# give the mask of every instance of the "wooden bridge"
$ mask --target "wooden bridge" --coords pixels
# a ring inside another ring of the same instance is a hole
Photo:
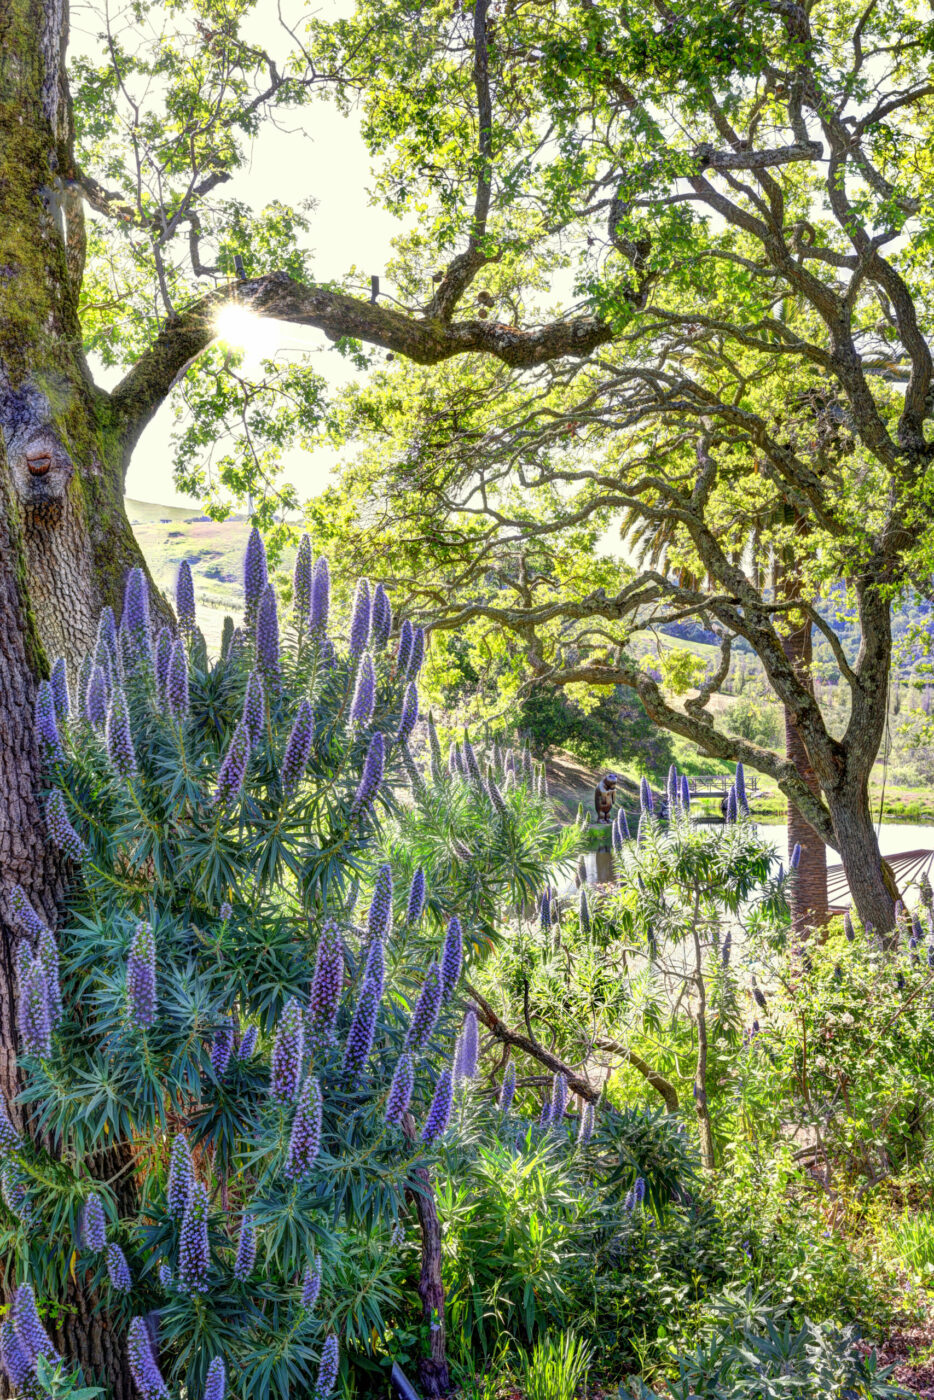
[[[691,797],[699,799],[725,797],[734,781],[734,776],[730,774],[702,774],[692,776],[688,774],[688,784]],[[751,773],[746,776],[745,785],[748,797],[758,792],[758,781],[756,773]]]

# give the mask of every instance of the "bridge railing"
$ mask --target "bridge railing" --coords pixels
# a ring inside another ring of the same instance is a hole
[[[703,793],[721,793],[726,794],[734,781],[733,775],[727,774],[702,774],[688,777],[689,791],[694,794]],[[747,792],[755,792],[758,787],[757,774],[750,773],[746,776],[745,783]]]

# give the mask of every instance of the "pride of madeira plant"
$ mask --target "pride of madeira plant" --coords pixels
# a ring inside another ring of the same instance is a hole
[[[407,745],[418,718],[417,680],[426,639],[405,620],[396,633],[383,587],[359,581],[343,645],[331,635],[329,567],[303,539],[296,563],[293,618],[282,628],[260,537],[254,530],[245,556],[245,622],[226,621],[220,657],[211,661],[197,625],[191,571],[183,563],[177,585],[177,631],[153,626],[145,576],[129,574],[120,626],[107,608],[71,696],[63,664],[40,689],[35,724],[48,764],[48,835],[69,861],[73,879],[62,924],[14,890],[22,1092],[16,1104],[0,1105],[0,1244],[12,1300],[0,1327],[2,1364],[16,1392],[31,1396],[62,1359],[50,1333],[77,1277],[102,1311],[144,1400],[179,1394],[221,1400],[227,1388],[244,1397],[332,1394],[341,1368],[385,1366],[386,1309],[399,1304],[393,1240],[430,1191],[431,1152],[447,1128],[457,1081],[476,1065],[476,1023],[469,1018],[456,1065],[452,1061],[464,1011],[457,998],[472,910],[456,911],[444,896],[463,892],[446,872],[443,891],[432,890],[432,870],[400,857],[400,836],[378,842],[405,770],[419,778]],[[434,1368],[422,1367],[426,1394],[445,1385],[442,1296],[429,1313]],[[487,805],[490,843],[513,850],[510,809],[497,792]],[[521,875],[530,886],[544,882],[547,842],[537,844]],[[485,895],[478,904],[488,925],[493,905]]]

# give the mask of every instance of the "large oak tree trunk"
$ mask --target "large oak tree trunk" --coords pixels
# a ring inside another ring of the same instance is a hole
[[[800,934],[812,927],[823,925],[829,919],[826,850],[822,839],[793,803],[789,801],[787,811],[787,830],[789,851],[800,844],[801,854],[796,877],[792,887],[791,909],[793,928]],[[809,620],[783,638],[784,652],[813,695],[811,625]],[[785,708],[786,757],[790,760],[816,797],[820,798],[820,786],[805,745],[791,712]]]

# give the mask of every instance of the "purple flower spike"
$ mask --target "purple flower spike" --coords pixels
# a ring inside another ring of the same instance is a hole
[[[414,1063],[410,1054],[403,1053],[396,1064],[387,1098],[385,1120],[389,1124],[398,1125],[409,1107],[414,1085]]]
[[[426,897],[426,885],[424,871],[419,867],[415,872],[411,883],[406,912],[406,921],[408,925],[413,926],[417,925],[421,918],[424,909]]]
[[[233,1016],[229,1012],[223,1024],[216,1032],[213,1039],[210,1057],[212,1069],[217,1079],[222,1080],[227,1071],[234,1047],[235,1029]]]
[[[844,932],[848,942],[853,942],[855,937],[854,927],[850,911],[846,910],[844,917]]]
[[[586,1145],[590,1140],[593,1133],[595,1117],[594,1105],[588,1101],[584,1106],[581,1115],[577,1141],[579,1145]]]
[[[254,746],[260,742],[265,728],[265,689],[262,675],[255,670],[250,673],[247,684],[241,722],[246,727],[251,745]]]
[[[676,764],[672,763],[669,770],[666,787],[669,819],[673,819],[675,815],[680,789],[679,777]]]
[[[370,655],[365,655],[359,667],[354,694],[350,710],[350,723],[365,728],[372,720],[375,707],[375,675]]]
[[[385,981],[385,951],[383,943],[378,939],[373,939],[370,944],[367,954],[364,979],[373,982],[381,999]]]
[[[280,1103],[294,1102],[299,1090],[304,1050],[304,1030],[302,1010],[297,1000],[293,996],[285,1005],[277,1027],[271,1058],[271,1080],[270,1091],[273,1098]]]
[[[344,970],[344,957],[341,937],[337,924],[332,920],[327,920],[322,928],[317,948],[315,969],[309,995],[308,1024],[312,1049],[333,1043],[335,1025],[342,987]]]
[[[449,1001],[459,981],[463,965],[463,933],[460,921],[455,914],[449,921],[442,952],[441,967],[441,974],[444,1002]]]
[[[13,921],[20,927],[32,938],[38,937],[48,926],[34,909],[21,885],[16,884],[11,887],[9,899],[9,907]]]
[[[582,884],[579,894],[579,925],[582,933],[589,933],[591,930],[591,921],[589,904],[585,886]]]
[[[318,1080],[309,1074],[303,1084],[292,1126],[284,1175],[291,1180],[303,1179],[311,1171],[320,1149],[322,1126],[322,1100]]]
[[[43,754],[53,761],[63,761],[64,755],[56,721],[55,704],[51,686],[48,681],[41,681],[37,689],[34,714],[36,734]]]
[[[52,1020],[48,997],[48,985],[41,957],[33,957],[26,952],[28,959],[19,988],[18,1025],[24,1052],[38,1059],[48,1059],[52,1052]]]
[[[208,1288],[208,1276],[210,1268],[210,1256],[208,1236],[208,1222],[209,1200],[206,1186],[197,1180],[192,1183],[191,1191],[179,1234],[178,1278],[181,1286],[189,1292],[206,1292]]]
[[[232,737],[226,754],[219,769],[214,801],[217,805],[225,807],[236,801],[240,794],[245,776],[251,749],[249,734],[244,723],[241,722]]]
[[[547,931],[551,926],[552,922],[551,901],[550,891],[546,888],[542,893],[540,897],[540,926],[543,931]]]
[[[10,1311],[10,1316],[15,1334],[32,1371],[39,1356],[43,1356],[55,1366],[62,1360],[47,1334],[40,1319],[33,1289],[29,1284],[22,1284],[14,1291]]]
[[[623,840],[628,841],[632,839],[628,822],[625,811],[621,807],[618,819],[620,832]]]
[[[168,627],[162,627],[157,635],[154,659],[154,668],[158,694],[164,695],[168,676],[169,666],[174,640]]]
[[[140,921],[136,926],[128,955],[126,981],[128,1019],[132,1025],[141,1030],[149,1030],[155,1022],[157,1006],[155,944],[152,928],[146,921]]]
[[[281,677],[279,627],[276,597],[272,585],[267,584],[262,594],[259,605],[256,626],[256,665],[263,677],[268,691],[278,691]]]
[[[410,682],[405,691],[396,740],[401,743],[407,743],[417,722],[419,713],[417,689],[414,682]]]
[[[176,609],[180,631],[187,637],[191,637],[195,631],[196,619],[195,596],[191,567],[187,560],[183,560],[179,566],[176,582]]]
[[[371,601],[369,583],[365,578],[361,578],[357,584],[352,610],[349,637],[349,651],[351,656],[358,657],[362,655],[368,645],[371,631]]]
[[[304,775],[311,752],[314,735],[314,715],[310,702],[303,698],[299,705],[295,720],[284,751],[280,774],[284,796],[288,797],[294,793]]]
[[[724,940],[721,955],[721,959],[723,968],[727,968],[730,963],[732,943],[732,934],[728,930]]]
[[[216,1356],[210,1363],[206,1378],[204,1394],[204,1400],[225,1400],[226,1378],[225,1365],[221,1356]]]
[[[462,752],[466,774],[470,783],[477,788],[482,787],[482,777],[475,752],[470,741],[469,735],[465,728]]]
[[[189,686],[187,657],[183,641],[178,641],[173,644],[170,654],[165,686],[165,696],[170,714],[178,721],[189,712]]]
[[[637,1205],[641,1205],[644,1200],[646,1189],[646,1185],[644,1180],[641,1176],[637,1176],[634,1185],[635,1200]]]
[[[432,964],[428,970],[411,1020],[404,1047],[419,1051],[424,1049],[438,1020],[442,999],[442,980],[437,964]]]
[[[59,657],[54,663],[50,677],[50,685],[56,718],[60,724],[66,722],[71,712],[71,707],[66,664],[63,657]]]
[[[445,1133],[450,1119],[453,1100],[453,1079],[451,1069],[445,1068],[439,1076],[432,1102],[421,1136],[423,1142],[429,1144],[435,1141]]]
[[[161,1288],[167,1292],[173,1288],[174,1282],[174,1275],[170,1266],[166,1262],[159,1263],[157,1274]]]
[[[407,670],[407,674],[413,681],[417,679],[424,661],[425,649],[425,632],[423,628],[417,626],[413,631],[411,654]]]
[[[503,1078],[498,1104],[500,1111],[504,1116],[509,1113],[514,1099],[516,1088],[516,1073],[515,1062],[511,1060],[506,1067]]]
[[[116,774],[126,782],[136,774],[137,768],[128,710],[123,690],[119,686],[114,689],[111,697],[106,726],[106,738],[108,758]]]
[[[106,651],[111,669],[116,668],[118,656],[118,645],[116,624],[113,610],[108,604],[102,611],[99,618],[95,654],[95,658],[99,663],[102,650]]]
[[[401,624],[398,643],[396,661],[396,672],[399,677],[407,675],[411,662],[414,633],[411,622],[406,618]]]
[[[254,1223],[252,1217],[248,1214],[244,1214],[242,1218],[237,1251],[234,1267],[234,1275],[240,1281],[246,1281],[252,1272],[255,1264],[256,1254],[256,1236]]]
[[[466,1013],[460,1042],[459,1068],[459,1077],[474,1079],[477,1073],[479,1052],[479,1040],[477,1016],[474,1009],[470,1008]]]
[[[322,1279],[323,1263],[320,1254],[304,1272],[301,1297],[301,1305],[308,1313],[314,1308],[320,1293]]]
[[[617,856],[622,853],[624,842],[621,827],[618,818],[613,821],[611,828],[611,834],[613,851]]]
[[[378,730],[372,736],[365,760],[360,783],[351,808],[353,814],[367,810],[372,803],[383,780],[385,764],[385,743],[383,734]]]
[[[372,1048],[381,994],[381,989],[374,979],[366,978],[363,983],[347,1036],[343,1066],[344,1072],[348,1077],[358,1075],[364,1070]]]
[[[375,651],[380,652],[384,650],[387,644],[392,627],[392,609],[383,584],[379,583],[374,590],[372,606],[372,642]]]
[[[801,853],[801,847],[799,843],[796,843],[791,854],[789,864],[791,870],[797,870],[800,861]]]
[[[106,1261],[110,1282],[115,1291],[128,1294],[132,1289],[132,1278],[128,1264],[123,1252],[119,1245],[114,1242],[106,1246]]]
[[[123,610],[121,622],[133,644],[134,649],[147,657],[150,653],[151,642],[150,628],[149,584],[141,568],[137,566],[128,571],[125,585]]]
[[[59,971],[59,953],[55,937],[49,929],[43,928],[39,933],[37,947],[37,955],[42,965],[46,983],[46,993],[52,1027],[57,1026],[63,1017],[63,1002],[60,988]]]
[[[640,805],[641,811],[644,816],[651,817],[654,813],[654,802],[650,787],[647,779],[643,776],[640,783]]]
[[[190,1198],[194,1177],[193,1163],[188,1142],[184,1134],[177,1134],[173,1141],[170,1158],[166,1197],[168,1211],[178,1221],[184,1216]]]
[[[35,1379],[32,1365],[16,1333],[11,1319],[7,1318],[0,1325],[0,1363],[15,1393],[24,1396],[34,1394]]]
[[[20,1148],[22,1140],[12,1122],[4,1099],[0,1095],[0,1158]]]
[[[328,1400],[334,1389],[337,1379],[339,1367],[339,1348],[337,1336],[332,1334],[327,1337],[322,1350],[314,1393],[313,1400]]]
[[[295,615],[301,623],[306,623],[310,611],[313,563],[310,537],[306,534],[302,535],[296,556],[293,577],[293,599]]]
[[[242,1061],[250,1060],[255,1052],[258,1035],[258,1026],[252,1025],[245,1030],[240,1045],[237,1052],[237,1058]]]
[[[22,1170],[14,1160],[7,1160],[0,1169],[0,1193],[8,1209],[28,1230],[33,1223],[34,1213],[32,1203],[29,1198],[27,1187]]]
[[[543,1103],[539,1119],[539,1127],[544,1130],[550,1126],[551,1122],[552,1108],[551,1099],[547,1098]]]
[[[134,1317],[129,1324],[127,1339],[127,1351],[130,1370],[142,1400],[169,1400],[169,1391],[161,1375],[154,1355],[149,1330],[143,1317]]]
[[[568,1096],[568,1082],[565,1075],[560,1071],[554,1075],[552,1088],[551,1109],[550,1121],[552,1126],[561,1126],[566,1111]]]
[[[106,1246],[106,1219],[101,1197],[96,1193],[92,1193],[85,1202],[82,1213],[80,1233],[85,1247],[96,1254],[102,1252]]]
[[[370,941],[375,939],[385,943],[392,931],[392,915],[393,885],[391,867],[387,864],[383,864],[378,871],[368,915],[368,937]]]
[[[85,694],[84,710],[89,724],[98,732],[105,727],[110,698],[110,689],[103,669],[98,665],[93,665]]]
[[[264,544],[258,529],[254,527],[251,531],[247,545],[244,562],[245,623],[250,630],[255,626],[261,598],[267,585],[268,573],[266,554]]]
[[[328,627],[330,603],[330,582],[328,560],[322,555],[316,562],[313,574],[310,613],[310,626],[319,637],[325,637]]]
[[[735,785],[731,785],[727,796],[727,800],[725,817],[727,825],[736,823],[738,813],[737,802],[737,797]]]
[[[690,789],[688,777],[683,774],[680,781],[680,802],[682,814],[687,817],[690,811]]]
[[[746,791],[744,769],[742,762],[737,762],[734,785],[736,793],[737,807],[740,814],[749,816],[749,808]]]

